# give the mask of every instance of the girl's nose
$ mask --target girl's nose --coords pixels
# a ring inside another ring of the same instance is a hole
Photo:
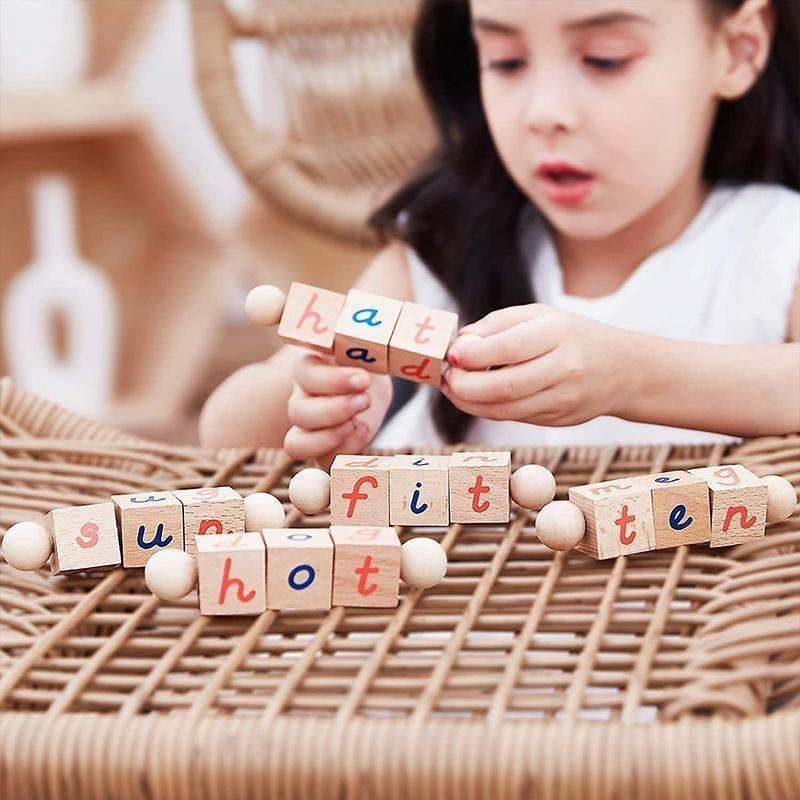
[[[529,91],[530,93],[525,115],[525,123],[528,129],[541,135],[546,136],[559,131],[572,131],[577,126],[578,116],[575,102],[564,83],[551,75],[544,75],[538,80],[532,82]]]

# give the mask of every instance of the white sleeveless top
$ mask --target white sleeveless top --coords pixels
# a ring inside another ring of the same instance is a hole
[[[594,299],[565,295],[556,251],[547,227],[527,210],[520,223],[522,253],[530,265],[535,301],[615,326],[678,340],[717,344],[781,343],[786,339],[789,309],[800,272],[800,193],[773,184],[720,185],[712,190],[698,214],[676,240],[646,258],[616,291]],[[719,434],[633,422],[605,415],[575,426],[547,427],[518,422],[476,419],[465,435],[465,442],[499,447],[701,442],[736,441]],[[431,408],[437,390],[421,385],[412,398],[380,431],[373,444],[384,447],[432,446],[444,443],[432,421]],[[407,250],[415,302],[457,312],[455,300],[411,249]]]

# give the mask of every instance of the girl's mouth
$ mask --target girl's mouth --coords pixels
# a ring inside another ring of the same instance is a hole
[[[562,162],[561,163],[544,163],[536,170],[536,175],[541,182],[548,199],[552,202],[563,205],[577,205],[584,201],[589,194],[594,184],[594,175]]]

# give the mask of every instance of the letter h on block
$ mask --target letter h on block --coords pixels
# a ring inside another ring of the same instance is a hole
[[[345,300],[345,295],[293,281],[290,287],[278,329],[278,335],[284,340],[326,353],[332,353],[334,344],[334,330]]]
[[[389,526],[390,470],[393,458],[385,456],[377,456],[337,455],[331,467],[331,524],[336,525],[366,525],[380,527]]]
[[[266,608],[265,546],[261,534],[252,532],[230,535],[197,537],[198,590],[200,613],[204,615],[252,615],[262,613]]]

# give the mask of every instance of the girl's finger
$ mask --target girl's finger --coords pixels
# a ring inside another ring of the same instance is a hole
[[[527,421],[536,424],[545,424],[552,425],[559,424],[552,419],[537,419],[538,415],[552,414],[558,403],[558,388],[550,385],[534,395],[508,402],[499,403],[462,401],[457,397],[445,391],[446,396],[461,410],[474,416],[486,419],[502,421],[509,420]]]
[[[495,334],[482,337],[465,337],[462,341],[458,341],[448,350],[447,358],[451,365],[466,369],[479,370],[489,367],[516,364],[538,358],[553,349],[559,341],[553,326],[543,325],[541,319],[532,319]]]
[[[299,359],[295,367],[295,379],[300,387],[309,395],[340,395],[364,391],[369,387],[370,381],[369,375],[363,370],[347,368],[332,363],[332,359],[324,358],[316,354],[307,354]]]
[[[494,334],[526,321],[540,316],[548,311],[550,307],[540,304],[525,304],[527,305],[512,306],[491,312],[479,320],[460,329],[458,334],[474,334],[480,336],[486,336]]]
[[[336,427],[353,418],[356,414],[368,408],[371,402],[368,394],[364,392],[355,394],[351,394],[331,396],[310,396],[301,391],[295,391],[290,397],[288,405],[288,417],[293,424],[308,431],[321,430],[327,428]]]
[[[284,448],[291,457],[297,460],[305,460],[322,456],[332,450],[336,449],[348,436],[354,429],[354,424],[351,420],[339,426],[313,431],[308,431],[295,425],[288,430],[285,436],[283,444]]]

